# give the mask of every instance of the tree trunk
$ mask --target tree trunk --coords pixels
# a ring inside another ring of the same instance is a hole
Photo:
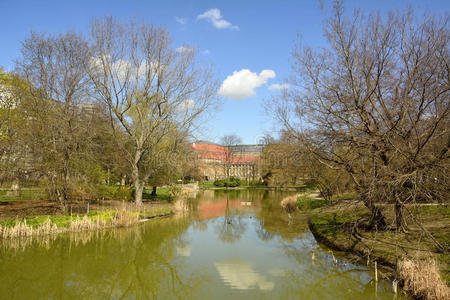
[[[374,204],[372,200],[366,198],[366,197],[362,196],[362,200],[365,206],[369,209],[371,213],[371,217],[368,224],[369,228],[370,229],[381,230],[385,230],[387,225],[386,222],[385,216],[383,215],[381,210]]]
[[[374,205],[372,205],[373,207],[371,210],[372,215],[370,220],[369,225],[370,228],[374,228],[376,230],[385,230],[387,226],[385,217],[382,213],[380,209]]]
[[[135,201],[136,205],[142,205],[142,197],[144,186],[144,184],[139,181],[141,180],[135,180],[134,187],[135,185]]]
[[[132,178],[134,183],[135,191],[135,201],[136,205],[142,205],[142,195],[144,187],[144,182],[142,182],[140,177],[139,170],[139,160],[140,162],[142,152],[140,150],[136,150],[134,159],[132,167]]]
[[[394,206],[395,212],[395,218],[396,226],[396,230],[400,232],[407,232],[407,225],[403,212],[403,206],[399,199],[399,197],[397,193],[395,195],[396,201]]]

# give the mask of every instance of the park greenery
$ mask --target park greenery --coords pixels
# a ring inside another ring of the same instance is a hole
[[[263,140],[264,148],[257,166],[261,177],[251,183],[229,175],[234,160],[230,151],[225,153],[225,178],[202,184],[204,188],[230,188],[243,186],[294,187],[302,193],[285,202],[290,214],[296,209],[310,215],[310,227],[319,235],[338,244],[338,249],[365,253],[362,243],[366,242],[373,248],[370,253],[392,265],[396,264],[398,249],[378,248],[372,240],[381,237],[397,246],[400,240],[423,239],[424,250],[435,253],[443,264],[448,264],[448,233],[439,233],[440,228],[448,229],[448,200],[450,193],[450,118],[449,19],[448,15],[416,17],[412,11],[392,12],[384,16],[356,11],[352,17],[347,16],[341,1],[336,1],[323,27],[328,47],[315,50],[299,41],[291,53],[292,75],[288,82],[290,87],[264,101],[267,110],[279,123],[282,132],[277,139],[269,135]],[[58,34],[31,33],[22,43],[21,55],[12,73],[0,69],[0,186],[9,188],[0,191],[0,202],[39,199],[57,202],[63,214],[31,215],[22,220],[10,218],[0,221],[0,233],[8,236],[32,234],[40,230],[45,233],[133,224],[144,218],[170,214],[172,210],[168,207],[148,208],[142,206],[146,200],[171,203],[181,190],[174,184],[179,178],[202,179],[190,147],[191,137],[203,117],[216,109],[218,84],[211,66],[199,61],[195,48],[186,47],[184,52],[173,48],[168,30],[151,24],[118,21],[110,16],[92,21],[89,37],[70,31]],[[71,213],[74,202],[81,201],[134,201],[138,208],[95,210]],[[222,140],[224,147],[243,144],[237,135],[225,135]],[[448,283],[448,270],[443,276]]]
[[[324,32],[329,46],[323,49],[314,49],[299,42],[292,52],[292,75],[289,82],[291,88],[282,92],[266,102],[267,111],[274,115],[283,129],[281,137],[277,140],[269,137],[263,156],[263,176],[276,185],[292,185],[301,177],[312,183],[321,192],[306,191],[294,199],[287,198],[282,203],[289,212],[294,201],[300,211],[309,215],[309,225],[316,238],[334,249],[351,253],[368,260],[373,259],[390,268],[404,288],[417,298],[432,299],[446,299],[448,295],[449,269],[448,258],[448,210],[450,162],[449,147],[450,80],[448,62],[448,15],[416,17],[412,11],[394,12],[384,16],[356,11],[351,18],[346,15],[342,1],[335,1],[334,9],[325,22]]]
[[[425,203],[447,203],[449,194],[449,146],[450,136],[448,131],[450,106],[449,97],[448,36],[448,16],[432,16],[416,17],[411,11],[390,13],[384,17],[379,14],[366,15],[357,10],[351,18],[346,15],[341,1],[336,1],[332,13],[326,20],[324,31],[329,46],[323,49],[313,49],[299,42],[292,52],[292,62],[293,74],[290,81],[291,87],[267,102],[267,107],[277,118],[284,130],[280,144],[273,145],[285,154],[278,160],[270,159],[277,151],[267,151],[268,160],[277,162],[268,173],[278,182],[276,174],[288,166],[285,173],[293,183],[298,175],[290,169],[292,162],[305,171],[303,175],[316,181],[323,197],[355,191],[358,195],[357,199],[372,213],[363,226],[384,231],[388,223],[382,207],[386,204],[392,204],[395,210],[395,227],[398,231],[407,232],[406,214],[410,215],[410,205]]]
[[[128,199],[131,192],[137,205],[142,204],[145,186],[159,186],[173,182],[183,174],[181,169],[189,151],[188,139],[200,118],[217,104],[215,93],[217,83],[209,66],[198,62],[195,48],[179,53],[172,47],[169,33],[164,29],[149,24],[129,22],[122,23],[109,17],[92,21],[91,34],[88,38],[71,31],[55,35],[34,32],[22,43],[21,56],[17,61],[14,72],[0,71],[1,102],[0,107],[0,186],[43,186],[46,198],[58,202],[63,211],[67,211],[69,201],[80,199]]]
[[[241,185],[241,181],[239,178],[233,177],[228,177],[230,178],[222,179],[218,179],[214,181],[214,186],[219,187],[237,187]]]

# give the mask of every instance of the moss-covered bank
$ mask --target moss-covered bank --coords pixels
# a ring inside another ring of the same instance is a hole
[[[450,211],[447,205],[420,205],[408,208],[428,233],[424,232],[409,216],[408,221],[409,229],[406,233],[390,230],[374,232],[365,230],[360,226],[354,226],[368,216],[368,211],[361,205],[357,205],[344,201],[335,202],[330,205],[319,199],[315,200],[299,199],[299,208],[309,215],[309,226],[316,239],[331,248],[360,259],[373,266],[375,261],[382,267],[381,275],[390,277],[404,283],[408,283],[406,287],[411,294],[419,298],[438,299],[445,299],[449,296],[448,291],[448,286],[450,282],[450,257],[448,253],[448,247],[450,240]],[[394,216],[393,207],[386,205],[383,209],[388,221],[393,221]],[[404,266],[406,262],[414,262],[418,267],[411,267],[411,272],[404,272],[404,268],[398,266]],[[430,236],[430,233],[443,248],[439,247]],[[427,271],[423,271],[424,265],[429,267]]]

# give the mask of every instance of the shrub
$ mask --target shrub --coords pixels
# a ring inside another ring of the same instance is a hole
[[[236,187],[241,185],[241,181],[239,178],[233,177],[229,177],[231,178],[228,178],[220,180],[216,180],[214,183],[215,186],[220,187]]]
[[[407,259],[403,259],[398,262],[397,267],[397,273],[400,279],[404,280],[404,288],[412,293],[416,298],[431,299],[448,299],[450,292],[445,282],[440,277],[438,269],[434,260],[423,261],[419,260],[414,261]]]
[[[131,187],[125,186],[114,186],[101,185],[97,186],[97,198],[99,199],[114,200],[119,200],[132,201],[134,198],[134,191]]]
[[[221,180],[217,179],[214,181],[214,185],[218,187],[224,187],[224,180]]]

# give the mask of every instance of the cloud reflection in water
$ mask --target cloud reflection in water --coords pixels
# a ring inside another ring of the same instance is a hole
[[[265,276],[258,274],[253,268],[251,264],[240,259],[235,259],[229,259],[219,262],[214,263],[216,268],[224,282],[230,285],[233,289],[247,290],[253,288],[258,288],[261,290],[273,290],[275,283],[267,280]]]

